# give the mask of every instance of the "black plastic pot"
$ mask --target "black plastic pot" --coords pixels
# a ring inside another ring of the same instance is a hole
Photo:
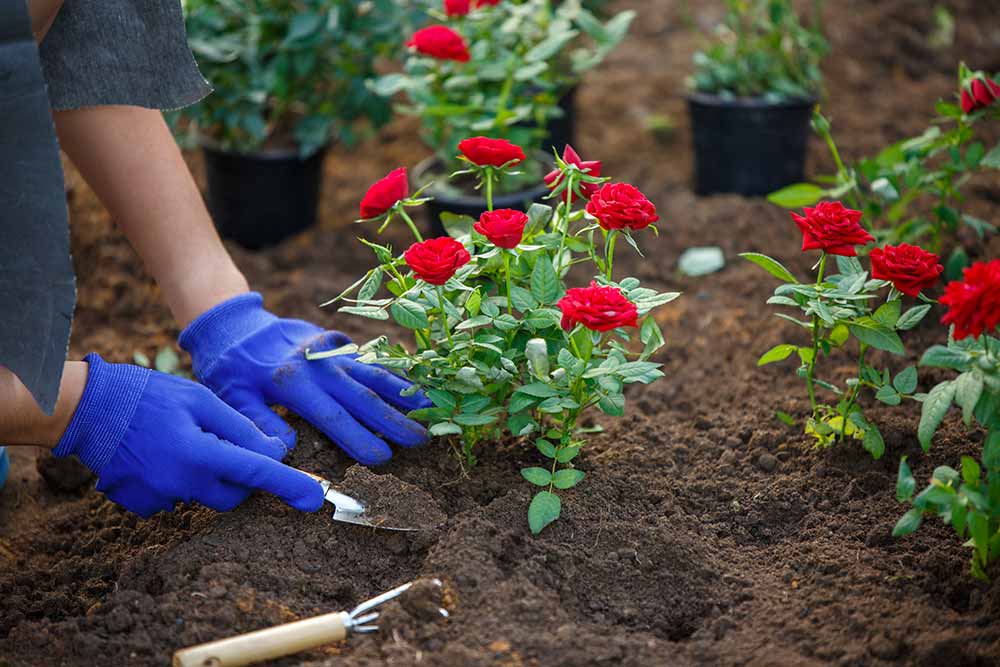
[[[717,193],[736,193],[748,196],[766,195],[791,183],[802,181],[809,134],[809,123],[815,100],[796,100],[774,103],[758,98],[724,99],[714,95],[693,93],[688,96],[695,156],[695,191],[702,195]]]
[[[295,150],[272,150],[249,153],[229,152],[205,145],[204,150],[208,185],[207,204],[221,235],[253,250],[271,246],[313,225],[316,221],[325,147],[303,160]]]
[[[424,206],[427,216],[427,224],[431,237],[447,235],[439,216],[445,212],[457,215],[463,215],[478,219],[487,208],[485,196],[478,192],[474,194],[439,189],[432,185],[424,194],[434,198]],[[532,203],[544,203],[543,198],[549,191],[543,182],[531,189],[513,193],[503,194],[495,193],[493,199],[494,209],[509,208],[526,211]],[[419,187],[431,181],[442,183],[447,182],[447,177],[438,159],[433,157],[424,160],[417,164],[412,173],[412,182]]]

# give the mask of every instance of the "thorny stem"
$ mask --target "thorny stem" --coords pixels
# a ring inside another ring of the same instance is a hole
[[[447,312],[445,309],[444,303],[445,303],[442,286],[438,285],[436,289],[439,302],[441,324],[445,332],[449,347],[453,347],[453,342],[447,320]]]
[[[510,264],[510,254],[505,250],[501,250],[503,255],[506,284],[507,312],[508,314],[512,314],[512,303],[511,296],[512,286]]]
[[[606,247],[606,276],[609,282],[612,278],[612,272],[615,247],[618,235],[617,230],[612,230],[609,234]]]
[[[405,211],[406,210],[401,207],[400,206],[399,211],[400,216],[402,217],[413,234],[418,242],[422,242],[424,240],[413,221],[410,217]]]
[[[812,412],[813,419],[817,415],[817,401],[816,403],[814,380],[816,360],[819,352],[819,341],[820,319],[818,315],[813,314],[812,319],[812,354],[807,371],[807,385]],[[824,251],[821,256],[816,283],[817,288],[822,282],[827,258],[827,254]]]
[[[563,223],[560,230],[560,242],[555,259],[555,269],[557,276],[560,273],[562,256],[569,228],[569,219],[571,211],[574,182],[572,171],[567,178],[567,188],[565,192],[566,195],[561,207],[563,211]]]

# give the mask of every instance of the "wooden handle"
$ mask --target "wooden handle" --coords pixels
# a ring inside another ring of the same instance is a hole
[[[332,613],[203,644],[176,651],[173,657],[173,667],[241,667],[257,662],[286,656],[344,639],[347,635],[346,624],[349,615],[345,612]]]

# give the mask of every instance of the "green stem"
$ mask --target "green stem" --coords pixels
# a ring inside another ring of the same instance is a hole
[[[413,234],[418,242],[422,242],[424,240],[412,219],[410,217],[401,206],[399,210],[400,217],[402,217]]]
[[[485,184],[487,207],[488,211],[493,211],[493,168],[491,167],[486,167],[485,172]]]
[[[569,219],[571,212],[572,200],[574,184],[574,180],[572,174],[567,177],[567,183],[566,196],[562,204],[559,208],[563,213],[561,222],[559,226],[560,236],[560,243],[555,258],[555,269],[557,276],[560,275],[562,256],[568,234],[569,224]]]
[[[606,247],[606,276],[609,282],[612,279],[613,263],[616,241],[617,241],[618,234],[617,230],[612,230],[609,235]]]
[[[453,347],[453,342],[447,320],[447,312],[444,305],[445,302],[443,292],[443,288],[439,285],[436,289],[439,301],[440,317],[441,324],[445,332],[449,347]]]
[[[812,317],[812,354],[807,371],[807,385],[812,411],[812,416],[815,418],[817,411],[817,404],[815,394],[815,383],[814,381],[816,361],[819,354],[819,341],[820,319],[815,313]],[[816,283],[817,288],[822,282],[827,256],[825,251],[821,256]]]
[[[858,364],[858,376],[859,382],[853,389],[850,394],[842,415],[842,421],[841,430],[839,438],[842,443],[846,437],[846,427],[848,416],[858,396],[863,385],[861,381],[865,355],[867,350],[867,345],[861,342],[857,364]]]
[[[511,298],[512,284],[510,266],[510,254],[505,250],[501,250],[503,255],[505,276],[506,280],[507,314],[512,314],[512,303]]]

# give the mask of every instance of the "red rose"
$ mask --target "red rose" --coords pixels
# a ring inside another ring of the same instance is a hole
[[[496,139],[480,136],[463,139],[458,145],[459,150],[471,162],[480,166],[488,166],[501,167],[508,163],[517,164],[526,159],[522,148],[504,139]]]
[[[565,296],[556,304],[562,313],[561,327],[568,332],[578,323],[593,331],[607,331],[620,327],[637,327],[637,308],[621,292],[618,288],[610,286],[599,286],[593,280],[589,287],[568,289]]]
[[[474,226],[475,230],[484,236],[497,247],[510,249],[516,247],[522,240],[524,228],[528,221],[528,217],[524,212],[512,209],[499,209],[484,212]]]
[[[576,166],[582,170],[589,170],[588,175],[597,177],[600,176],[602,162],[598,161],[584,161],[568,143],[564,149],[562,157],[563,161]],[[560,183],[562,176],[562,171],[555,169],[547,174],[544,178],[545,184],[551,189],[555,189]],[[579,183],[579,189],[584,199],[589,199],[600,189],[600,185],[595,183]],[[568,190],[564,195],[565,198],[570,196]]]
[[[461,243],[454,239],[446,236],[431,239],[414,244],[404,253],[404,258],[408,266],[423,280],[433,285],[442,285],[455,274],[458,269],[470,261],[470,254]]]
[[[377,217],[385,213],[400,200],[408,197],[409,189],[407,170],[404,166],[392,171],[386,176],[370,186],[360,203],[360,214],[362,219],[368,219]]]
[[[443,60],[452,60],[460,62],[468,62],[470,58],[468,48],[464,39],[461,35],[449,27],[440,25],[435,25],[418,30],[407,43],[407,47],[414,47],[419,53]]]
[[[486,6],[494,6],[499,4],[502,0],[477,0],[476,7],[479,8]]]
[[[961,91],[961,105],[963,112],[967,114],[979,109],[986,108],[1000,98],[1000,84],[984,76],[978,76],[972,80],[970,84]]]
[[[869,255],[872,266],[872,278],[890,281],[901,292],[915,298],[921,291],[935,284],[943,270],[939,256],[916,246],[903,243],[897,246],[888,246],[872,249]]]
[[[471,9],[471,0],[443,0],[443,7],[446,15],[450,17],[467,15]]]
[[[807,207],[803,209],[805,216],[799,216],[795,212],[790,213],[803,235],[802,251],[820,249],[830,254],[845,256],[856,256],[855,245],[864,245],[875,240],[859,223],[862,212],[845,208],[840,202],[835,202],[820,202],[814,208]]]
[[[586,206],[586,211],[597,219],[599,225],[606,230],[618,230],[626,228],[640,230],[659,220],[655,205],[647,199],[643,193],[634,186],[626,183],[608,183],[595,192]]]
[[[985,332],[992,332],[1000,323],[1000,258],[987,262],[977,262],[963,271],[963,280],[950,282],[945,289],[945,293],[940,299],[941,304],[948,306],[948,311],[942,318],[942,323],[954,326],[954,339],[959,340],[970,336],[978,337]]]

